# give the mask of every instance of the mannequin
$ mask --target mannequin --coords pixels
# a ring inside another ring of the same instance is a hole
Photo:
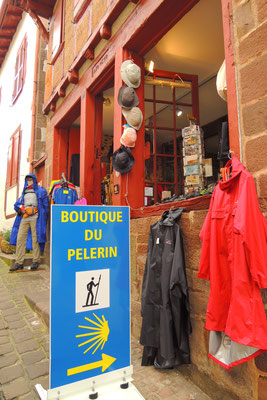
[[[25,184],[22,194],[13,206],[17,214],[12,230],[9,244],[16,245],[16,261],[13,267],[9,271],[15,271],[22,270],[25,256],[25,248],[33,250],[33,262],[31,266],[31,270],[37,270],[40,264],[40,251],[44,251],[44,247],[46,240],[46,229],[49,205],[49,200],[47,192],[44,188],[37,185],[37,177],[33,174],[28,174],[25,178]]]

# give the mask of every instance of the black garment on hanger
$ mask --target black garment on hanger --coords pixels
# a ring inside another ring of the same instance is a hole
[[[77,186],[80,186],[80,154],[78,153],[76,154],[72,154],[71,158],[70,173],[70,179],[69,177],[70,182]]]
[[[189,311],[189,306],[188,289],[185,268],[181,228],[178,224],[179,218],[183,210],[180,208],[164,212],[161,219],[150,227],[150,231],[148,249],[142,289],[142,299],[141,314],[143,318],[140,342],[144,347],[142,362],[142,366],[153,365],[157,368],[172,368],[178,365],[190,363],[189,334],[191,331],[191,325]]]
[[[229,150],[229,137],[228,122],[226,121],[224,122],[222,122],[222,126],[221,137],[219,144],[219,149],[217,159],[220,160],[228,160]]]

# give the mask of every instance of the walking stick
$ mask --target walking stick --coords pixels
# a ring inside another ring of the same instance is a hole
[[[101,278],[101,276],[100,274],[99,281],[97,287],[97,289],[95,297],[95,303],[94,303],[96,306],[96,300],[98,292],[100,282]]]

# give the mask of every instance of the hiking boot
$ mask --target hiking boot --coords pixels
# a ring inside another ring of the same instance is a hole
[[[15,263],[14,266],[9,269],[9,271],[12,271],[10,272],[15,271],[22,270],[24,268],[23,265],[24,264]]]
[[[31,266],[31,270],[37,270],[40,264],[38,263],[40,262],[33,262]]]

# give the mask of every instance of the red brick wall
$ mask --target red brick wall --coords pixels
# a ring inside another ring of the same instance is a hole
[[[207,211],[193,211],[188,213],[184,213],[181,218],[181,225],[183,232],[186,268],[189,290],[190,307],[193,331],[190,337],[190,342],[192,365],[177,368],[182,372],[190,376],[195,382],[199,386],[210,395],[213,400],[229,399],[233,400],[238,399],[246,400],[259,399],[263,399],[261,392],[266,386],[265,377],[266,360],[263,355],[258,357],[258,370],[253,360],[235,367],[230,371],[228,371],[211,360],[208,356],[208,349],[209,333],[204,329],[205,324],[207,304],[209,295],[209,282],[198,278],[197,277],[201,248],[201,242],[199,238],[199,233],[203,224]],[[148,217],[139,219],[131,220],[131,314],[132,334],[139,340],[142,320],[140,315],[142,282],[146,258],[147,247],[150,225],[157,221],[160,217]],[[258,395],[258,384],[259,386],[259,398]]]
[[[247,168],[253,175],[255,179],[261,210],[267,217],[267,190],[266,186],[267,176],[267,86],[267,81],[266,77],[267,65],[267,49],[266,45],[267,31],[267,2],[264,0],[252,0],[248,1],[240,0],[233,0],[233,16],[235,48],[235,52],[238,82],[237,83],[239,95],[240,124],[242,140],[243,161]]]

